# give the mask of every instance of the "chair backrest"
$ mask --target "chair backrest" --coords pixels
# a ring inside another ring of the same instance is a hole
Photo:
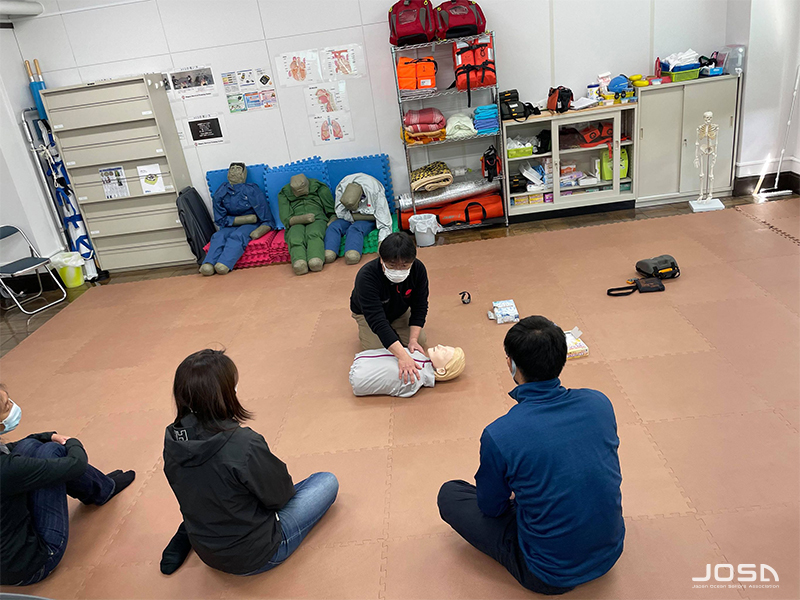
[[[0,227],[0,240],[5,239],[16,234],[22,232],[17,227],[9,225],[4,225]]]

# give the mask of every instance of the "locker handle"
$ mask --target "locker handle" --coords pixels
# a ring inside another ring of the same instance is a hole
[[[644,136],[644,130],[643,128],[644,127],[640,128],[640,132],[639,139],[642,140]]]
[[[730,127],[733,127],[734,125],[734,117],[732,114],[730,117]]]

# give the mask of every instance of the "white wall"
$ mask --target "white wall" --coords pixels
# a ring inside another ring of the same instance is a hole
[[[767,157],[772,157],[766,171],[773,173],[777,170],[777,160],[784,137],[797,65],[800,61],[800,3],[795,0],[752,0],[749,21],[750,25],[743,105],[743,116],[738,176],[756,175],[761,173]],[[798,135],[794,133],[786,150],[783,169],[800,173],[800,147],[797,142]],[[800,118],[800,108],[796,108],[795,114]]]
[[[327,158],[384,152],[390,155],[396,191],[406,191],[407,184],[388,41],[387,11],[392,0],[42,0],[44,15],[14,21],[18,52],[26,59],[40,58],[49,88],[95,80],[209,63],[215,72],[272,65],[276,55],[288,51],[351,42],[362,44],[366,53],[366,78],[348,81],[355,133],[354,142],[322,147],[313,146],[299,88],[278,88],[278,108],[258,113],[228,114],[224,95],[172,104],[178,118],[188,113],[224,112],[229,144],[187,149],[186,154],[194,186],[206,195],[204,172],[225,167],[233,160],[279,164],[317,154]],[[480,0],[490,27],[497,33],[496,55],[500,88],[517,88],[526,101],[542,99],[551,85],[567,85],[579,96],[599,72],[651,73],[654,58],[691,47],[704,55],[725,44],[729,3],[743,0]],[[14,113],[30,104],[23,67],[18,60],[4,59],[0,63],[0,77],[6,82]],[[796,0],[774,0],[792,5]]]

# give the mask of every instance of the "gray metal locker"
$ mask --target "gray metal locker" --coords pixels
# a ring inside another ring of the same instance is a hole
[[[44,90],[42,97],[60,151],[102,268],[114,271],[193,263],[194,258],[187,243],[176,209],[177,192],[191,183],[182,148],[160,74],[148,74],[137,77]],[[118,167],[119,183],[115,192],[107,192],[100,170]],[[153,179],[159,185],[143,185],[138,167],[157,165],[158,172]]]

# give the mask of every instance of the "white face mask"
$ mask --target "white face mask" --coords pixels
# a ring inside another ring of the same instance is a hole
[[[513,379],[515,383],[517,383],[516,381],[517,367],[512,358],[511,361],[511,369],[512,379]]]
[[[4,426],[3,434],[6,434],[14,430],[18,425],[20,421],[21,417],[21,408],[15,403],[9,399],[13,406],[12,407],[8,415],[2,422]]]
[[[397,284],[402,282],[406,280],[410,273],[411,268],[403,270],[397,270],[388,268],[384,264],[384,269],[385,275],[390,282]]]

